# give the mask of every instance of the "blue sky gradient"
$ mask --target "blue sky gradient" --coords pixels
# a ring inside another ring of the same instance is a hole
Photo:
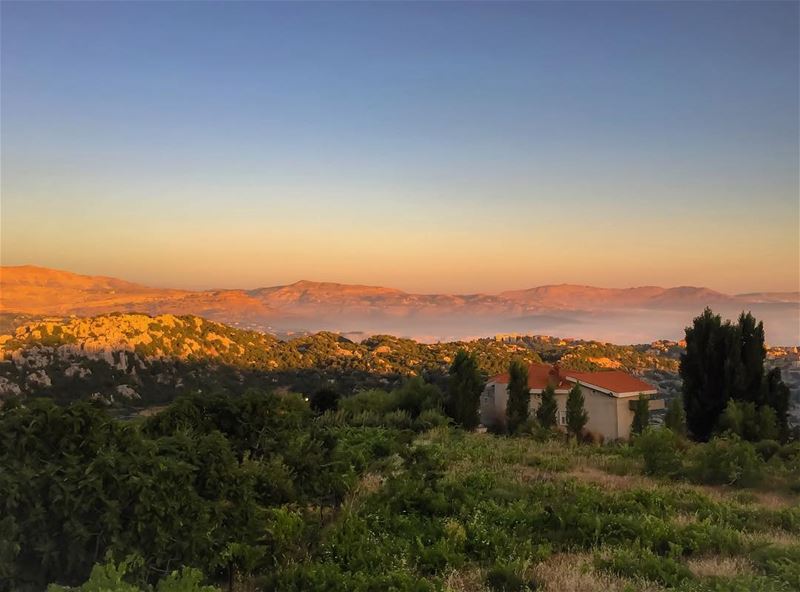
[[[32,263],[179,287],[259,286],[308,279],[384,284],[421,291],[492,291],[561,281],[602,285],[699,284],[729,291],[798,290],[800,259],[798,196],[798,4],[794,2],[446,3],[2,3],[2,264]]]

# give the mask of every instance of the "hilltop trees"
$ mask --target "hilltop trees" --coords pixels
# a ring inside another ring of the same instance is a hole
[[[683,398],[688,428],[693,438],[705,442],[719,426],[720,418],[730,399],[753,404],[755,411],[766,405],[774,411],[779,433],[783,439],[788,435],[788,390],[781,380],[779,371],[764,372],[765,353],[763,324],[759,322],[749,313],[742,313],[736,324],[726,321],[706,307],[702,314],[694,319],[692,326],[686,328],[686,352],[681,356],[680,375],[683,381]]]
[[[465,429],[474,429],[479,424],[479,415],[480,395],[483,389],[484,383],[478,367],[477,359],[474,355],[463,350],[459,350],[450,368],[448,386],[448,410],[452,418]]]
[[[555,397],[555,388],[551,385],[547,385],[540,395],[540,401],[539,406],[536,411],[536,417],[541,426],[549,429],[555,427],[557,422],[556,416],[557,410],[557,405]]]
[[[585,409],[583,392],[578,381],[572,388],[568,394],[566,405],[566,418],[568,431],[572,434],[578,437],[581,433],[588,420],[588,415]]]
[[[508,401],[506,409],[507,421],[507,428],[510,433],[515,433],[529,418],[529,410],[530,396],[528,384],[528,369],[520,360],[515,360],[510,363],[509,372]]]

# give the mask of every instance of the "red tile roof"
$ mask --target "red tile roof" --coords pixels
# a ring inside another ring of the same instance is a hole
[[[584,384],[596,386],[615,393],[636,393],[652,391],[656,390],[654,386],[635,377],[625,372],[617,370],[608,370],[610,371],[588,372],[574,372],[564,371],[567,377],[578,381]]]
[[[576,381],[615,393],[634,393],[654,391],[655,387],[623,371],[613,370],[593,372],[576,372],[560,369],[557,364],[553,366],[545,364],[531,364],[528,369],[528,385],[530,389],[539,390],[543,389],[549,384],[554,386],[556,390],[569,390]],[[509,383],[509,375],[505,373],[490,378],[490,382],[505,384]]]
[[[528,385],[530,389],[543,389],[549,384],[553,386],[558,390],[571,388],[573,384],[565,380],[563,370],[560,375],[557,366],[553,366],[545,364],[531,364],[528,368]],[[510,381],[508,373],[504,373],[490,378],[490,382],[496,382],[506,384]]]

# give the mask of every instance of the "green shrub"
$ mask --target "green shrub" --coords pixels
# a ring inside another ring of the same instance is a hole
[[[692,579],[692,574],[686,566],[673,558],[660,556],[645,548],[637,547],[628,548],[615,550],[608,558],[596,557],[595,566],[599,569],[611,572],[621,576],[634,579],[642,578],[663,584],[672,587],[676,587],[687,581]]]
[[[382,414],[392,409],[394,404],[394,400],[388,392],[381,390],[374,389],[370,390],[360,391],[350,396],[341,398],[338,403],[338,407],[354,415],[364,412],[371,412],[377,414]]]
[[[746,487],[752,486],[760,482],[763,477],[763,464],[752,444],[743,440],[734,433],[727,436],[714,438],[706,444],[698,445],[692,450],[689,473],[693,480],[703,483],[712,484],[725,484]]]
[[[385,414],[383,418],[383,424],[390,428],[403,429],[409,429],[412,425],[413,421],[410,414],[406,411],[402,410],[397,410]]]
[[[767,404],[757,408],[754,402],[737,401],[732,399],[727,404],[724,411],[718,421],[718,432],[732,432],[744,439],[753,442],[770,439],[776,439],[779,433],[776,414],[774,409]]]
[[[761,440],[755,444],[756,451],[763,461],[768,461],[782,448],[779,442],[775,440]]]
[[[518,565],[496,564],[489,569],[486,575],[485,581],[488,588],[495,592],[517,592],[529,589],[522,575]]]
[[[766,545],[752,550],[749,557],[765,574],[781,582],[785,582],[792,590],[800,590],[800,546],[793,546],[783,547],[772,545]]]
[[[664,428],[647,428],[642,434],[637,437],[634,444],[635,448],[644,460],[645,473],[656,476],[666,476],[673,477],[681,473],[683,468],[682,455],[680,449],[680,437],[674,431]]]
[[[434,409],[428,409],[419,414],[414,423],[414,428],[418,431],[426,431],[436,427],[440,427],[448,425],[450,419],[443,413]]]

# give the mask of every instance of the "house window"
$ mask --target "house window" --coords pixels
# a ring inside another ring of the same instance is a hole
[[[562,426],[566,426],[567,424],[566,411],[562,411],[558,410],[557,415],[558,424]]]

